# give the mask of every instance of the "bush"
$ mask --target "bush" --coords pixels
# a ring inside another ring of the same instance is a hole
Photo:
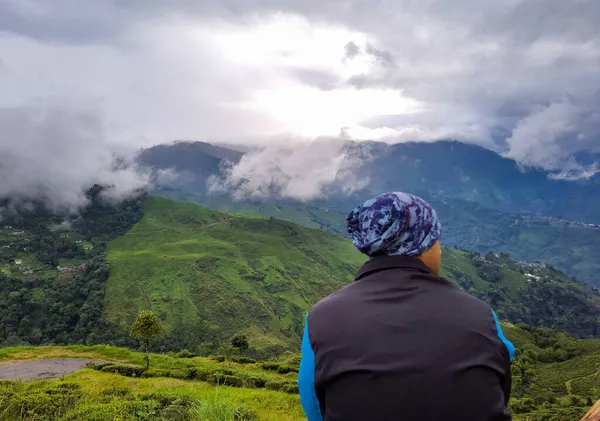
[[[240,357],[233,357],[232,360],[234,362],[242,364],[253,364],[258,362],[254,359],[248,357],[244,357],[242,356]]]
[[[276,362],[265,362],[260,365],[263,369],[272,371],[276,371],[281,374],[285,374],[293,372],[293,373],[297,373],[300,371],[297,367],[285,364],[281,364]]]
[[[244,384],[243,378],[242,380],[241,378],[234,376],[229,375],[225,375],[218,378],[218,384],[223,385],[235,387],[242,387]]]
[[[121,414],[134,416],[134,419],[138,419],[143,420],[151,419],[150,416],[157,415],[159,411],[158,402],[152,400],[146,401],[133,400],[124,402],[121,406]]]
[[[118,412],[118,406],[111,404],[90,404],[72,411],[65,417],[61,420],[68,421],[115,421],[115,416]]]
[[[299,392],[299,390],[297,382],[286,382],[283,386],[281,390],[282,391],[286,393],[293,394],[298,394]]]
[[[281,391],[292,394],[298,393],[298,389],[297,382],[293,381],[270,381],[266,383],[265,387],[270,390]]]
[[[27,390],[12,394],[6,402],[7,405],[3,408],[1,419],[6,420],[33,419],[31,420],[44,419],[55,419],[65,415],[66,412],[74,407],[80,395],[80,391],[73,389],[61,390],[59,387],[45,390]]]
[[[191,417],[190,408],[180,405],[172,405],[166,408],[165,408],[162,414],[163,419],[169,421],[188,421]]]
[[[287,365],[280,365],[277,369],[277,371],[281,374],[294,373],[298,373],[299,371],[299,369],[298,368]]]
[[[175,354],[175,357],[180,358],[193,358],[197,356],[197,354],[195,354],[185,349]]]
[[[216,395],[203,399],[200,406],[193,409],[191,412],[197,419],[215,421],[258,421],[258,416],[254,411],[246,406],[237,404],[229,399]]]
[[[263,378],[255,376],[253,376],[248,379],[248,386],[256,388],[264,388],[267,381]]]
[[[202,381],[209,382],[211,382],[211,379],[213,379],[214,373],[213,371],[204,369],[197,369],[195,373],[195,379]]]
[[[279,364],[275,362],[265,362],[261,364],[261,367],[266,370],[275,371],[277,371],[279,368]]]
[[[101,395],[103,396],[116,397],[120,397],[122,398],[127,397],[132,395],[132,393],[130,389],[126,387],[110,387],[112,388],[105,389],[101,391]]]
[[[99,371],[110,373],[114,373],[129,377],[143,377],[146,371],[145,368],[133,366],[117,365],[104,365]]]
[[[97,363],[90,362],[86,363],[86,368],[93,369],[93,370],[102,371],[103,368],[108,366],[112,366],[115,364],[111,363]]]
[[[185,395],[170,394],[161,392],[156,392],[154,393],[138,395],[138,399],[144,401],[154,401],[158,403],[159,408],[164,408],[175,405],[190,408],[196,405],[200,404],[200,401],[192,397]]]
[[[210,358],[218,362],[225,362],[226,359],[225,356],[221,355],[216,355],[218,356],[214,356]]]
[[[512,399],[509,405],[509,409],[514,413],[518,414],[532,412],[536,407],[534,401],[530,398],[523,398],[519,399],[515,398],[516,399]]]

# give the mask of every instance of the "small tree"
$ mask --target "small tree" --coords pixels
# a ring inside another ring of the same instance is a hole
[[[238,350],[241,353],[248,350],[249,348],[249,344],[247,336],[243,334],[237,334],[232,337],[232,338],[230,342],[232,346]]]
[[[219,347],[219,354],[223,356],[228,363],[229,366],[231,363],[232,358],[236,350],[236,348],[230,344],[221,344]]]
[[[197,347],[197,351],[200,356],[210,356],[213,351],[215,347],[215,343],[208,341],[204,341],[206,342],[201,342]]]
[[[145,353],[146,369],[148,369],[150,364],[149,357],[149,351],[152,341],[159,337],[162,332],[162,325],[160,320],[152,311],[146,310],[139,313],[131,329],[131,336],[140,341],[142,344]]]

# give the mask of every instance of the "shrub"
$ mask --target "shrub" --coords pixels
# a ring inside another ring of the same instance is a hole
[[[270,381],[266,383],[265,387],[270,390],[281,391],[292,394],[298,393],[298,389],[297,382],[293,381]]]
[[[201,405],[189,411],[197,418],[195,419],[215,421],[258,421],[258,416],[254,411],[246,406],[237,404],[229,399],[222,397],[218,393],[202,400]]]
[[[279,367],[279,364],[275,362],[265,362],[261,364],[261,367],[266,370],[275,371],[277,371]]]
[[[298,373],[299,371],[299,369],[298,368],[287,365],[280,365],[277,369],[278,372],[282,374],[293,373]]]
[[[214,356],[210,358],[218,362],[225,362],[226,359],[225,356],[221,355],[216,355],[218,356]]]
[[[102,371],[103,368],[107,366],[111,366],[115,364],[111,363],[97,363],[90,362],[86,363],[86,368],[93,369],[93,370]]]
[[[180,358],[192,358],[197,356],[197,354],[195,354],[185,349],[175,354],[175,357]]]
[[[158,404],[157,402],[152,400],[146,401],[133,400],[124,402],[121,406],[121,415],[131,415],[135,417],[134,419],[146,420],[155,415],[158,415],[159,411]]]
[[[12,393],[6,401],[6,405],[3,409],[2,414],[2,419],[7,420],[30,419],[34,420],[41,419],[55,419],[63,416],[66,412],[74,407],[81,394],[78,386],[74,387],[70,383],[67,387],[63,384],[59,384],[44,390],[22,390],[17,393]]]
[[[250,387],[259,388],[264,388],[267,381],[263,378],[255,376],[253,376],[248,379],[248,384]]]
[[[113,404],[90,404],[72,411],[61,420],[68,421],[114,421],[119,411],[118,407]]]
[[[101,393],[102,396],[119,397],[124,398],[132,395],[132,393],[130,389],[126,387],[115,387],[117,386],[102,390]]]
[[[228,375],[224,375],[218,378],[218,382],[221,386],[222,385],[237,387],[241,387],[245,384],[244,383],[243,379],[240,378],[235,376]]]
[[[121,365],[105,365],[101,368],[101,372],[114,373],[129,377],[141,377],[146,373],[146,369],[141,367]]]
[[[171,394],[160,392],[156,392],[154,393],[138,395],[138,399],[144,401],[154,401],[158,404],[159,408],[164,408],[175,405],[190,408],[200,403],[198,400],[192,397],[184,395]]]
[[[514,413],[518,414],[527,413],[533,411],[536,407],[534,401],[530,398],[523,398],[519,399],[515,398],[517,399],[512,399],[509,405],[510,410]]]
[[[290,365],[277,363],[278,362],[265,362],[261,364],[261,367],[266,370],[275,371],[279,372],[281,374],[286,374],[291,372],[298,373],[299,369],[296,367]]]
[[[210,382],[213,377],[214,373],[213,371],[205,369],[197,369],[195,375],[195,379],[202,381],[209,382]]]
[[[281,391],[291,394],[298,394],[299,390],[297,382],[286,382],[282,387]]]
[[[180,405],[171,405],[163,410],[162,415],[162,419],[169,421],[186,421],[191,418],[190,409],[187,407]]]
[[[232,360],[234,362],[242,364],[253,364],[257,362],[256,360],[248,357],[242,357],[233,357]]]

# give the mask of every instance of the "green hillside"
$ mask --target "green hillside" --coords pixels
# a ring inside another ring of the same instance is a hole
[[[467,200],[440,197],[424,192],[416,192],[435,208],[442,222],[444,231],[443,242],[448,245],[482,253],[492,252],[504,252],[518,260],[547,262],[565,272],[591,284],[600,285],[600,228],[555,218],[537,218],[529,216],[498,211]],[[227,197],[195,194],[173,189],[163,188],[154,192],[165,197],[197,203],[210,208],[231,212],[240,212],[287,220],[306,227],[322,229],[345,236],[345,218],[349,209],[357,203],[349,204],[347,199],[342,203],[329,203],[324,206],[276,201],[235,201]]]
[[[146,200],[143,219],[127,233],[111,242],[107,253],[112,273],[107,282],[105,316],[109,322],[119,325],[124,332],[140,309],[150,308],[169,325],[170,333],[161,345],[166,349],[194,348],[201,342],[221,342],[237,332],[246,333],[251,339],[253,348],[273,354],[285,349],[294,349],[298,346],[305,313],[314,302],[349,282],[364,259],[347,240],[321,231],[303,228],[281,220],[217,212],[193,204],[154,197]],[[489,254],[484,256],[445,247],[443,257],[443,275],[454,283],[491,304],[502,318],[517,322],[562,329],[583,337],[597,336],[600,331],[600,294],[597,289],[573,280],[550,266],[514,262],[506,255]]]
[[[253,346],[259,349],[278,350],[298,345],[305,312],[314,302],[349,282],[364,259],[347,240],[327,233],[308,229],[280,220],[217,212],[189,203],[177,202],[155,197],[146,200],[143,219],[127,233],[111,242],[108,251],[111,274],[106,287],[106,318],[126,329],[139,309],[151,308],[164,320],[170,329],[170,348],[192,347],[201,342],[220,340],[243,331],[253,338]]]
[[[122,346],[136,346],[129,336],[130,323],[138,310],[149,308],[154,310],[168,326],[168,335],[156,343],[156,350],[196,349],[199,344],[214,348],[237,332],[247,333],[255,355],[275,355],[284,350],[298,350],[305,311],[315,302],[350,281],[364,259],[346,239],[322,231],[304,228],[281,220],[212,211],[196,205],[157,198],[135,198],[117,205],[96,201],[69,225],[62,224],[64,216],[50,216],[41,210],[27,213],[0,228],[0,344],[6,346],[25,344],[90,344],[106,343]],[[491,304],[502,318],[514,322],[562,329],[580,337],[600,337],[600,296],[598,289],[576,281],[547,265],[514,262],[507,255],[489,253],[484,255],[446,248],[443,254],[443,274],[457,285]]]

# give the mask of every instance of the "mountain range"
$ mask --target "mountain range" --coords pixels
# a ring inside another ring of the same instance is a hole
[[[322,230],[306,228],[277,218],[216,211],[194,204],[149,196],[114,204],[95,198],[79,217],[73,217],[59,230],[53,228],[66,217],[25,209],[20,217],[4,216],[7,225],[0,227],[0,341],[4,345],[55,343],[109,343],[122,346],[134,346],[127,332],[139,310],[152,309],[166,325],[166,333],[156,344],[156,350],[195,349],[203,343],[219,344],[238,333],[248,334],[256,355],[271,356],[298,348],[305,314],[312,304],[351,281],[365,257],[356,251],[349,240]],[[514,261],[505,253],[482,254],[444,247],[442,275],[459,287],[491,304],[501,318],[517,323],[561,329],[581,337],[600,337],[600,290],[572,278],[546,264]]]
[[[558,180],[555,174],[539,170],[523,168],[513,161],[481,147],[450,141],[431,143],[406,143],[391,145],[376,142],[348,143],[343,146],[343,154],[361,162],[355,168],[354,180],[369,180],[365,186],[350,194],[334,193],[308,201],[301,201],[276,197],[272,198],[233,200],[228,192],[208,193],[207,182],[211,177],[220,176],[227,165],[238,163],[249,153],[201,142],[178,142],[171,145],[162,145],[140,151],[139,162],[158,171],[168,170],[181,176],[157,183],[156,194],[180,200],[187,200],[225,211],[238,211],[286,219],[308,227],[325,229],[340,235],[345,235],[345,215],[359,202],[382,192],[402,190],[420,195],[436,208],[444,226],[443,243],[476,252],[503,251],[520,260],[549,262],[567,273],[590,283],[600,285],[600,225],[600,175],[584,180]]]

